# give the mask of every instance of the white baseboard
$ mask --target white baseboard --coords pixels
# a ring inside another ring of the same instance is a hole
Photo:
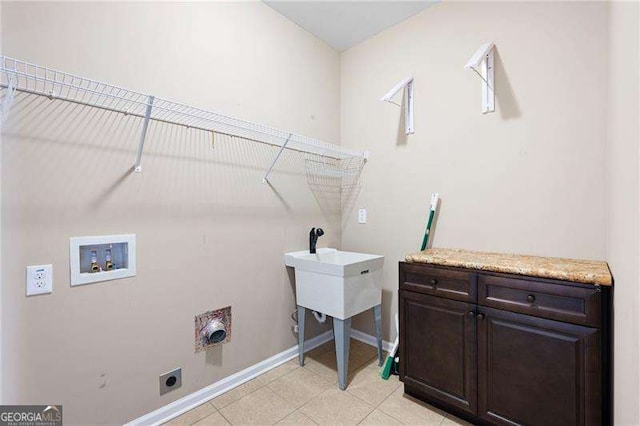
[[[351,338],[362,342],[375,347],[377,346],[377,341],[376,337],[357,330],[351,329]],[[384,351],[389,352],[392,348],[393,344],[389,342],[383,340],[382,347]]]
[[[260,362],[210,385],[129,422],[124,426],[142,426],[159,425],[172,419],[262,374],[298,356],[298,347],[294,346],[265,360]],[[320,335],[305,341],[305,353],[333,339],[332,331],[330,330]],[[369,345],[376,346],[376,338],[372,336],[357,330],[351,330],[351,337]],[[392,345],[388,342],[383,341],[383,350],[389,351]]]
[[[125,426],[159,425],[172,419],[230,390],[278,366],[296,357],[298,353],[298,347],[294,346],[265,360],[251,366],[239,372],[225,378],[215,383],[183,397],[145,415],[131,421]],[[305,341],[305,352],[313,349],[332,339],[332,332],[328,331],[320,335]]]

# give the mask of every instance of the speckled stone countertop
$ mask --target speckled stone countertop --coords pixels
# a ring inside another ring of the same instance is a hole
[[[602,261],[582,260],[544,257],[525,255],[479,252],[456,249],[439,249],[435,248],[412,254],[406,255],[406,262],[423,263],[514,274],[561,280],[589,284],[611,286],[613,281],[610,271],[606,262]]]

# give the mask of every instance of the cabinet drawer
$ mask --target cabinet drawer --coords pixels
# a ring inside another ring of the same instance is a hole
[[[599,326],[600,314],[599,308],[600,294],[598,287],[588,288],[554,283],[547,281],[536,281],[480,274],[478,278],[478,304],[550,319],[595,327]]]
[[[434,267],[429,265],[420,265],[405,263],[400,263],[400,289],[422,293],[457,300],[468,302],[476,302],[476,274],[464,271],[438,267]]]

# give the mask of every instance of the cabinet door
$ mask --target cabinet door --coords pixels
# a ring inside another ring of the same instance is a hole
[[[482,307],[478,314],[478,377],[479,415],[495,424],[558,425],[595,425],[601,423],[599,331],[596,329]]]
[[[401,378],[405,385],[422,394],[471,413],[476,413],[477,389],[477,379],[476,372],[477,362],[476,321],[473,311],[474,305],[407,291],[400,291],[400,338]]]

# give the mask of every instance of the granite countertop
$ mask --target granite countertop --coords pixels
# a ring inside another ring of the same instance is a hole
[[[569,259],[510,254],[471,251],[458,249],[441,249],[433,248],[421,252],[405,255],[406,262],[423,263],[514,274],[561,280],[589,284],[611,286],[613,281],[610,271],[606,262],[600,261]]]

